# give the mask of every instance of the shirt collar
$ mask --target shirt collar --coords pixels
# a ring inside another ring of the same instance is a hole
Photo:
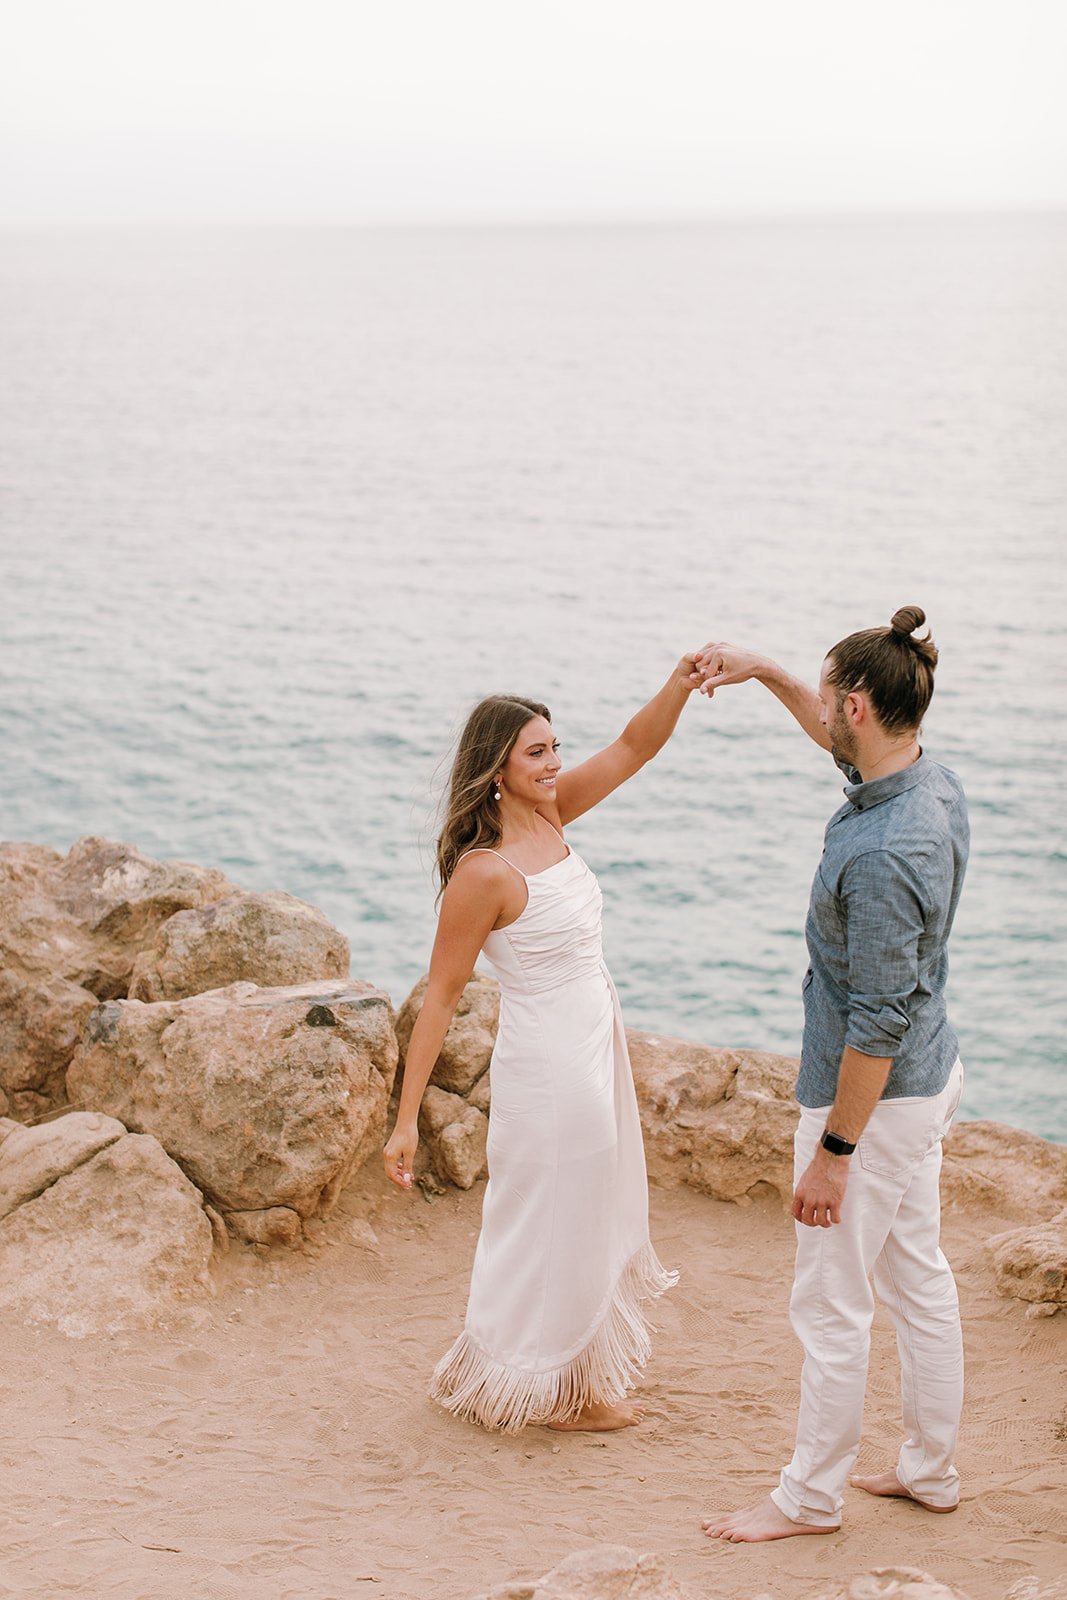
[[[911,764],[887,776],[866,782],[858,781],[847,784],[843,790],[847,800],[858,810],[866,810],[900,794],[922,782],[928,774],[929,762],[921,751],[919,757]]]

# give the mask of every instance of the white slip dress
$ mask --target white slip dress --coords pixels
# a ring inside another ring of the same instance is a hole
[[[516,921],[488,936],[483,949],[501,985],[500,1025],[492,1058],[487,1183],[464,1330],[435,1368],[429,1394],[458,1417],[509,1432],[550,1420],[572,1420],[592,1402],[618,1403],[632,1387],[650,1352],[649,1330],[641,1304],[678,1281],[659,1262],[649,1238],[647,1181],[638,1108],[618,998],[601,953],[601,893],[594,874],[571,850],[562,861],[526,879],[528,903]]]

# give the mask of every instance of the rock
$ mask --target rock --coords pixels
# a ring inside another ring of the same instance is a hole
[[[278,1206],[255,1210],[236,1211],[228,1213],[228,1227],[235,1237],[249,1244],[292,1246],[299,1242],[303,1232],[300,1214],[291,1208]]]
[[[388,996],[365,983],[337,981],[261,990],[246,982],[185,999],[152,1003],[112,1001],[95,1009],[67,1074],[71,1102],[107,1112],[135,1131],[153,1134],[237,1232],[242,1225],[233,1214],[287,1209],[302,1219],[328,1215],[348,1175],[384,1142],[386,1110],[398,1056]],[[259,1218],[246,1225],[253,1230],[280,1225]]]
[[[30,1128],[14,1123],[8,1125],[0,1150],[0,1219],[43,1192],[61,1177],[71,1172],[100,1151],[125,1136],[127,1131],[120,1121],[96,1113],[71,1113],[54,1121]]]
[[[176,912],[219,898],[233,889],[222,873],[179,862],[155,862],[128,845],[87,837],[73,846],[67,856],[31,843],[0,845],[0,1085],[13,1115],[25,1122],[64,1102],[64,1074],[87,1017],[97,1000],[124,995],[138,950],[152,942],[161,924]]]
[[[987,1249],[991,1250],[997,1285],[1001,1293],[1044,1307],[1067,1305],[1067,1208],[1049,1221],[1023,1227],[993,1236],[987,1242]]]
[[[1067,1600],[1067,1575],[1049,1580],[1043,1580],[1031,1575],[1018,1580],[1006,1594],[1005,1600]]]
[[[513,1581],[498,1587],[476,1600],[698,1600],[695,1594],[672,1578],[656,1555],[640,1555],[625,1547],[599,1545],[567,1556],[560,1564],[536,1581]],[[812,1600],[969,1600],[962,1591],[944,1584],[928,1574],[912,1567],[881,1568],[839,1583],[812,1596]],[[1016,1597],[1014,1588],[1008,1600],[1061,1600],[1059,1591],[1027,1590]],[[700,1600],[717,1600],[716,1592],[701,1587]],[[755,1600],[770,1600],[761,1591]]]
[[[546,1575],[532,1582],[513,1581],[496,1588],[477,1600],[699,1600],[693,1591],[680,1585],[664,1568],[659,1557],[649,1554],[639,1554],[627,1547],[600,1545],[569,1555]],[[715,1594],[702,1586],[700,1600],[716,1600]]]
[[[798,1063],[794,1058],[752,1051],[717,1049],[630,1029],[627,1035],[646,1143],[649,1172],[665,1183],[683,1182],[719,1200],[738,1200],[769,1187],[786,1203],[790,1202],[793,1188],[793,1137],[799,1114],[793,1094]]]
[[[487,1117],[490,1111],[491,1099],[491,1071],[486,1071],[474,1086],[467,1097],[468,1103]]]
[[[942,1198],[945,1205],[968,1204],[988,1209],[1008,1218],[1048,1220],[1067,1205],[1067,1146],[1050,1143],[1039,1136],[995,1122],[976,1120],[956,1123],[945,1140],[941,1185]]]
[[[28,974],[19,967],[18,957],[0,932],[0,961],[6,965],[0,973],[0,1076],[6,1108],[18,1121],[29,1122],[64,1103],[66,1070],[86,1020],[98,1002],[91,992],[61,977]]]
[[[822,1592],[812,1600],[969,1600],[963,1591],[943,1583],[919,1569],[897,1566],[890,1568],[878,1568],[869,1573],[855,1577],[846,1583]]]
[[[197,1191],[153,1137],[123,1134],[33,1197],[26,1199],[0,1220],[0,1310],[23,1321],[52,1324],[71,1337],[149,1326],[177,1302],[211,1293],[212,1228]]]
[[[487,1174],[486,1151],[488,1124],[486,1116],[461,1097],[430,1085],[425,1093],[419,1115],[419,1132],[438,1178],[449,1181],[465,1190]]]
[[[487,1070],[495,1041],[499,1012],[499,986],[495,979],[476,971],[461,996],[429,1082],[444,1090],[466,1095]],[[396,1027],[400,1055],[401,1073],[411,1035],[425,995],[427,980],[424,976],[404,1002],[398,1014]]]
[[[314,907],[284,892],[254,893],[238,892],[200,907],[175,913],[159,929],[151,946],[137,957],[130,982],[129,997],[149,1002],[186,997],[243,980],[264,987],[287,986],[349,976],[349,947],[346,938]]]

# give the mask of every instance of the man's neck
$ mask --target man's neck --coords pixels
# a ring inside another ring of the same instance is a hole
[[[860,753],[856,763],[862,782],[866,783],[889,776],[913,764],[923,754],[917,734],[909,734],[905,740],[888,745],[881,745]]]

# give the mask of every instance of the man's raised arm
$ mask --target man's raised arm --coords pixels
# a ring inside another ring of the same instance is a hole
[[[782,702],[813,741],[828,752],[832,746],[831,738],[822,720],[822,702],[817,691],[792,675],[770,658],[728,643],[709,643],[698,655],[697,666],[705,675],[700,692],[710,695],[718,688],[755,679],[762,683]]]

